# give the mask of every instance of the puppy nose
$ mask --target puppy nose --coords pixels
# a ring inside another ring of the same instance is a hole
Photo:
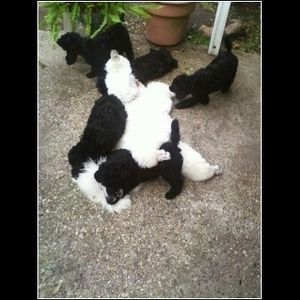
[[[118,198],[113,196],[107,196],[106,199],[107,203],[111,205],[115,204],[118,200]]]

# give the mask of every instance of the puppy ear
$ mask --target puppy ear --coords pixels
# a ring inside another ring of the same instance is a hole
[[[68,153],[68,161],[72,166],[78,159],[78,145],[76,145],[72,147]]]
[[[68,160],[71,165],[75,165],[77,163],[85,160],[86,156],[86,149],[83,148],[80,142],[79,142],[71,148],[68,154]]]

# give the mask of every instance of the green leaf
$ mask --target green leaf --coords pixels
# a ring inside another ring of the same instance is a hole
[[[80,7],[78,3],[74,3],[73,7],[72,5],[71,14],[71,19],[73,22],[77,21],[78,16],[79,18],[80,12]]]
[[[87,7],[85,14],[85,32],[87,37],[90,37],[91,31],[91,25],[92,11],[90,7]]]
[[[73,32],[75,27],[81,16],[83,16],[85,21],[85,31],[87,36],[93,38],[99,33],[105,30],[113,24],[122,22],[121,15],[129,13],[142,18],[148,18],[150,16],[145,9],[154,9],[162,6],[155,3],[142,4],[123,2],[83,2],[52,2],[40,3],[40,5],[46,8],[48,12],[45,18],[48,27],[51,33],[51,35],[54,41],[58,38],[63,21],[63,13],[69,13]],[[102,21],[98,29],[93,32],[91,32],[92,15],[95,13],[99,14]]]
[[[120,5],[116,5],[115,8],[116,12],[120,14],[122,14],[126,12],[126,11],[121,5],[120,3]]]
[[[112,15],[111,17],[111,21],[114,23],[118,23],[122,22],[119,16],[115,15]]]
[[[101,25],[99,29],[94,32],[91,36],[91,38],[93,38],[100,32],[104,29],[107,24],[107,21],[104,21]]]

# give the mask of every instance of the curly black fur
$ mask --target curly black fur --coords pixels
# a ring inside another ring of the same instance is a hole
[[[72,176],[76,179],[80,171],[83,167],[84,162],[88,161],[88,159],[97,160],[101,156],[105,156],[111,152],[125,131],[127,116],[124,106],[118,98],[113,95],[104,96],[97,100],[95,102],[90,114],[85,128],[79,142],[74,146],[71,149],[68,154],[68,160],[72,167]]]
[[[161,49],[157,50],[153,49],[150,49],[149,53],[137,58],[132,62],[132,66],[133,72],[136,78],[137,79],[144,84],[150,81],[163,76],[174,69],[178,67],[178,63],[176,59],[173,58],[170,52],[165,49]]]
[[[206,67],[198,70],[190,76],[186,74],[181,74],[174,79],[170,87],[170,90],[175,93],[177,98],[181,100],[190,93],[193,96],[176,104],[175,107],[179,109],[190,107],[198,103],[207,104],[209,103],[209,94],[215,91],[221,90],[223,92],[227,92],[229,89],[236,75],[238,64],[238,59],[231,51],[232,46],[231,42],[227,36],[224,36],[224,41],[226,49],[225,51],[221,51],[215,59]]]
[[[106,161],[100,165],[98,171],[94,174],[95,180],[105,186],[108,196],[106,200],[110,204],[114,204],[121,198],[127,194],[141,183],[162,176],[170,185],[170,190],[164,195],[168,199],[173,199],[181,192],[183,184],[183,179],[181,173],[183,161],[181,151],[178,147],[178,143],[180,138],[178,120],[174,119],[172,123],[172,129],[170,141],[163,144],[160,148],[171,153],[171,160],[161,161],[155,166],[151,168],[142,168],[137,164],[128,150],[122,149],[114,151],[111,155],[108,156]]]
[[[134,58],[134,54],[128,31],[122,23],[118,23],[108,28],[104,33],[99,34],[93,39],[82,37],[77,33],[73,32],[69,32],[63,35],[58,39],[57,44],[67,52],[66,59],[67,64],[70,65],[75,63],[78,55],[81,55],[84,59],[91,67],[91,71],[85,75],[89,78],[93,78],[97,75],[101,76],[103,73],[105,64],[110,57],[110,51],[113,49],[117,50],[120,54],[126,53],[127,59],[131,62]],[[104,88],[103,95],[107,94],[105,85]]]

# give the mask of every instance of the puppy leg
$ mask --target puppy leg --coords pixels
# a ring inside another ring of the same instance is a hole
[[[67,54],[65,58],[66,59],[66,63],[69,65],[71,65],[75,63],[77,59],[77,54],[72,52],[67,52]]]
[[[86,74],[86,77],[89,78],[94,78],[96,75],[94,71],[92,69],[90,72]]]
[[[181,192],[183,184],[183,179],[181,174],[183,161],[183,158],[181,154],[177,153],[177,149],[175,153],[175,151],[171,152],[172,156],[172,160],[170,161],[160,162],[159,164],[162,178],[163,178],[169,183],[170,187],[169,191],[165,194],[165,198],[168,199],[174,199]]]
[[[104,78],[101,76],[97,78],[97,81],[96,86],[99,92],[99,94],[100,92],[102,96],[106,96],[108,93],[108,92],[105,82],[105,78]]]
[[[182,189],[183,183],[183,179],[182,179],[180,171],[178,172],[173,173],[173,169],[172,172],[166,173],[161,176],[170,184],[170,190],[165,194],[165,198],[168,199],[173,199],[178,195],[179,195]]]
[[[184,100],[180,102],[175,105],[175,108],[179,109],[183,109],[188,108],[193,106],[199,102],[197,98],[191,97],[193,98],[190,98],[186,100]]]
[[[129,41],[129,43],[125,52],[126,52],[126,56],[127,58],[130,62],[133,61],[134,57],[134,54],[131,43]]]

